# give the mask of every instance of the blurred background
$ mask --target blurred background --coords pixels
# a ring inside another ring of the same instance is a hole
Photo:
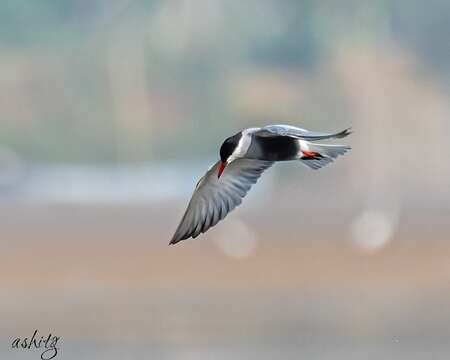
[[[448,359],[450,355],[450,2],[444,0],[355,1],[269,0],[66,0],[52,1],[2,0],[0,7],[0,327],[0,358],[36,359],[41,352],[11,350],[13,338],[52,333],[61,337],[58,358],[65,359],[299,359]],[[221,141],[242,129],[272,123],[285,123],[317,131],[338,131],[352,125],[355,134],[341,142],[350,144],[354,150],[324,170],[313,172],[296,163],[279,164],[268,171],[238,209],[204,236],[167,247],[198,179],[217,158]]]

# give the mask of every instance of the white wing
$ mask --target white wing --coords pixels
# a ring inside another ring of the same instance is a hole
[[[211,227],[215,225],[237,206],[241,204],[242,200],[250,189],[252,185],[256,183],[261,174],[273,164],[274,162],[249,159],[237,159],[229,164],[218,179],[218,170],[220,161],[211,167],[198,183],[190,201],[187,209],[170,243],[174,244],[180,241],[191,237],[195,238],[201,233],[205,232]]]
[[[335,138],[342,138],[347,136],[351,133],[351,129],[349,128],[337,133],[330,133],[314,132],[288,125],[270,125],[262,128],[257,134],[259,136],[287,136],[311,141]]]

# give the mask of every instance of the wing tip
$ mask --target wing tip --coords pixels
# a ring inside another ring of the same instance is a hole
[[[184,239],[182,235],[181,237],[178,233],[175,233],[175,234],[170,241],[168,245],[170,245],[168,246],[174,245],[181,241],[185,239],[185,237]]]
[[[353,132],[353,131],[352,127],[349,127],[340,132],[336,134],[336,138],[343,138],[348,136],[352,134]]]
[[[175,245],[180,242],[184,240],[186,240],[190,238],[194,238],[194,239],[200,234],[194,235],[196,234],[185,233],[187,234],[181,234],[177,232],[176,232],[170,241],[168,245],[171,246],[171,245]]]

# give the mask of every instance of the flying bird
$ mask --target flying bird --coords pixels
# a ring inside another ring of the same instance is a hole
[[[262,173],[278,161],[296,160],[312,169],[317,170],[331,163],[334,159],[350,150],[350,146],[342,145],[320,144],[315,141],[347,137],[351,133],[350,128],[336,133],[328,133],[314,132],[288,125],[271,125],[260,128],[252,128],[246,129],[226,139],[220,149],[220,160],[212,166],[198,182],[184,215],[169,244],[175,244],[182,240],[196,237],[215,225],[240,204],[253,184],[255,184]]]

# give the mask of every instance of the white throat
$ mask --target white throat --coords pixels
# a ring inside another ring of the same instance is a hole
[[[229,163],[239,158],[244,158],[251,144],[252,134],[257,131],[261,129],[262,128],[250,128],[242,131],[242,135],[240,139],[236,148],[230,156],[227,161]]]

